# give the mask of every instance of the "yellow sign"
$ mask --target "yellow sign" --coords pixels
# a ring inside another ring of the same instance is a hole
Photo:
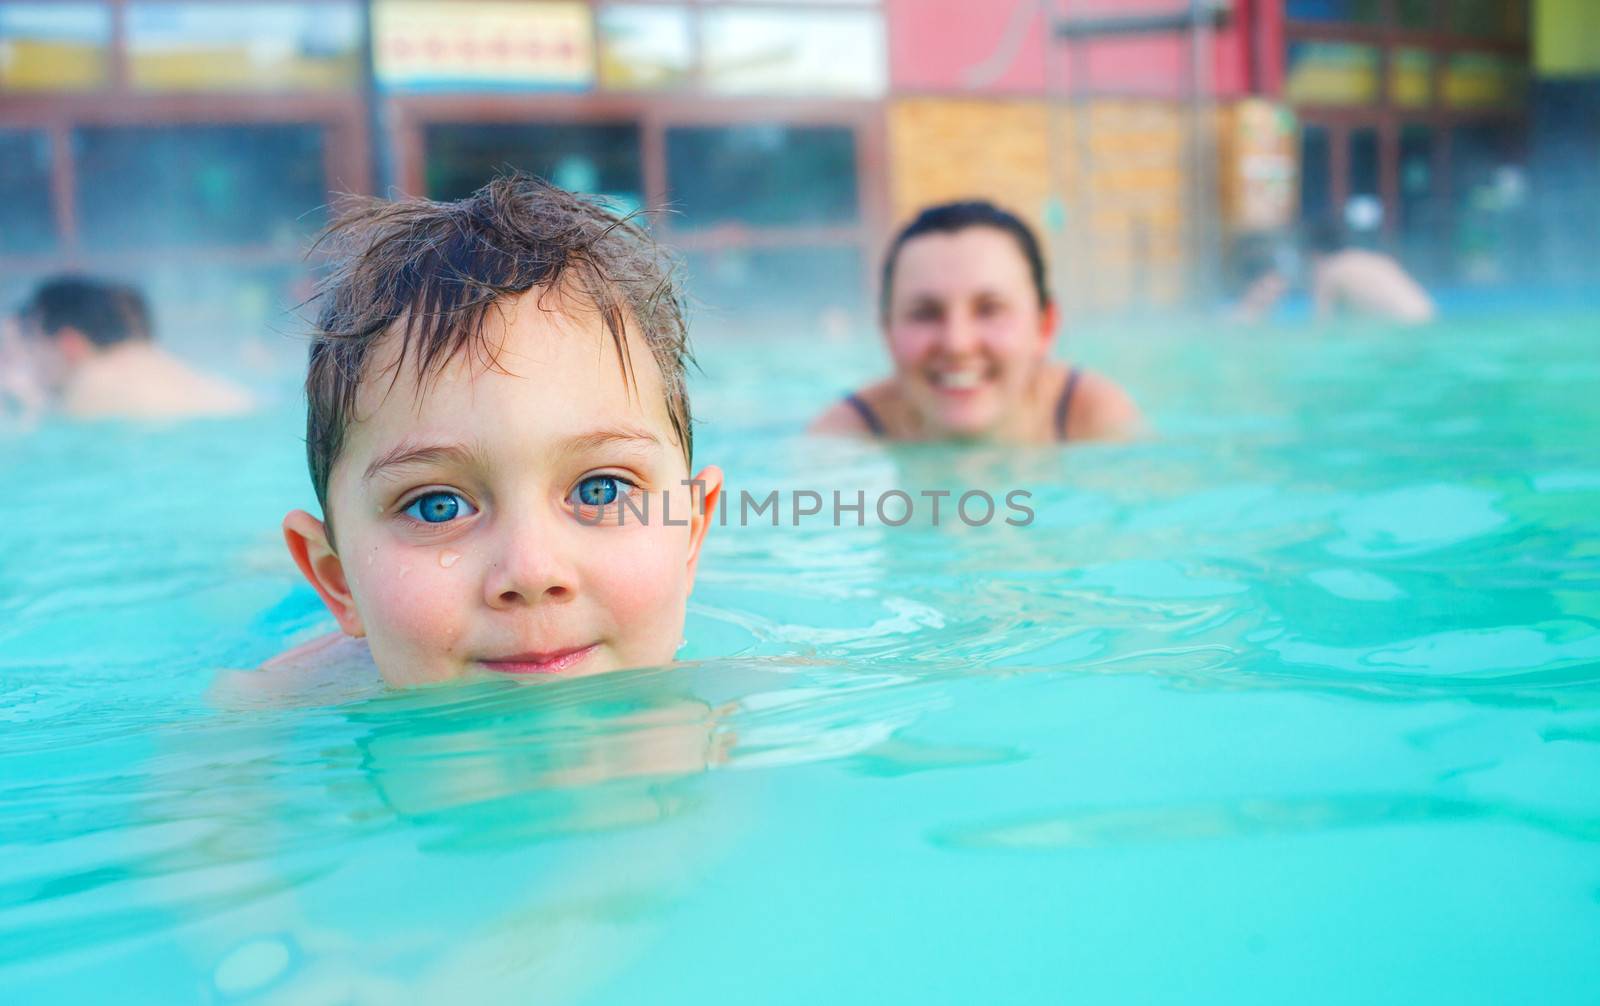
[[[1446,65],[1442,89],[1445,102],[1451,107],[1474,108],[1502,106],[1521,101],[1526,79],[1525,68],[1519,63],[1491,53],[1458,52],[1451,55]]]
[[[1291,103],[1312,105],[1368,105],[1376,102],[1378,94],[1378,51],[1374,46],[1339,42],[1296,42],[1290,46],[1288,71],[1283,93]]]
[[[590,6],[584,2],[489,2],[482,0],[431,3],[424,0],[375,0],[372,10],[375,76],[382,86],[405,90],[586,89],[593,85],[595,74],[593,21]]]
[[[1543,77],[1580,77],[1600,74],[1600,5],[1591,0],[1538,0],[1534,10],[1534,30],[1533,51],[1537,72]]]
[[[352,3],[257,3],[224,4],[133,3],[127,7],[126,28],[129,78],[137,89],[163,91],[276,90],[331,90],[357,87],[361,76],[361,23],[359,9]]]
[[[1393,50],[1390,56],[1389,84],[1391,101],[1398,106],[1412,108],[1426,107],[1431,103],[1433,91],[1433,55],[1425,50],[1401,48]]]
[[[109,42],[112,28],[108,9],[99,5],[80,3],[16,3],[0,6],[0,92],[42,91],[91,91],[105,86],[109,79]]]

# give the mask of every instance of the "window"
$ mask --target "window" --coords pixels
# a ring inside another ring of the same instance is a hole
[[[101,3],[31,3],[0,4],[0,92],[29,91],[91,91],[102,87],[109,81],[109,47],[112,30],[110,10]]]
[[[1377,129],[1368,127],[1352,130],[1349,137],[1349,182],[1348,191],[1351,196],[1377,196],[1379,192],[1379,146]]]
[[[702,14],[703,74],[708,90],[732,94],[795,94],[872,97],[884,93],[886,86],[886,51],[882,15],[872,10],[807,11],[803,12],[730,7],[709,9]]]
[[[426,129],[426,186],[429,197],[444,200],[466,197],[499,173],[511,168],[530,172],[572,191],[604,196],[614,209],[626,212],[643,206],[643,191],[639,127],[632,122],[602,124],[438,124]]]
[[[1451,162],[1452,192],[1459,211],[1465,211],[1484,201],[1484,193],[1493,187],[1497,170],[1515,161],[1515,135],[1512,128],[1491,123],[1460,125],[1451,129]]]
[[[323,166],[324,135],[321,127],[310,125],[87,127],[74,132],[81,237],[87,250],[206,245],[270,245],[291,249],[323,224],[327,189]]]
[[[1324,217],[1329,211],[1332,199],[1331,188],[1330,140],[1327,129],[1319,126],[1305,126],[1301,139],[1301,214],[1304,219],[1314,220]]]
[[[0,201],[0,253],[23,254],[47,251],[56,245],[50,184],[50,153],[48,136],[43,131],[0,129],[0,192],[5,194]]]
[[[683,214],[680,226],[687,229],[729,224],[752,226],[850,225],[859,219],[854,130],[843,126],[795,126],[771,124],[668,128],[666,135],[667,174],[672,206]]]
[[[1371,24],[1378,23],[1382,16],[1382,0],[1286,0],[1285,13],[1288,20],[1297,21],[1365,23]]]
[[[601,8],[596,15],[599,38],[599,74],[602,85],[608,88],[630,90],[669,88],[685,83],[690,76],[693,59],[692,29],[688,9],[681,7],[667,6],[618,5]]]
[[[1398,24],[1403,28],[1414,29],[1428,29],[1434,27],[1435,0],[1395,0],[1395,7]]]
[[[322,90],[356,87],[361,75],[361,15],[353,3],[250,3],[136,2],[127,7],[127,42],[130,80],[136,88],[167,91],[191,91],[283,89]]]
[[[1449,7],[1449,28],[1457,33],[1488,38],[1521,38],[1526,36],[1527,10],[1525,0],[1453,0]]]
[[[1399,142],[1399,182],[1398,233],[1402,255],[1408,266],[1425,274],[1437,272],[1437,239],[1443,231],[1434,173],[1435,135],[1433,127],[1417,124],[1407,124],[1401,130]]]

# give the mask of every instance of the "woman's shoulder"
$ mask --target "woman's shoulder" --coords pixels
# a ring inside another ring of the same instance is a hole
[[[1062,366],[1062,404],[1066,405],[1065,430],[1068,440],[1130,439],[1143,432],[1143,418],[1134,400],[1123,387],[1107,376],[1084,368]]]
[[[883,431],[881,418],[888,382],[881,381],[843,396],[822,412],[808,427],[808,432],[816,434],[851,436],[881,436]]]

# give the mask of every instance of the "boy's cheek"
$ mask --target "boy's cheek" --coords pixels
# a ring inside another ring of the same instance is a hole
[[[352,579],[352,589],[368,635],[384,637],[408,648],[444,655],[450,653],[462,635],[465,591],[469,589],[461,572],[439,566],[436,557],[431,568],[427,554],[373,552],[371,564],[364,564]]]
[[[590,581],[595,600],[606,607],[610,622],[624,634],[622,649],[639,662],[655,662],[670,659],[680,643],[688,591],[687,560],[688,536],[686,528],[658,526],[636,529],[632,541],[614,543],[618,546],[616,558],[609,556],[610,549],[591,553],[600,561],[593,563]]]

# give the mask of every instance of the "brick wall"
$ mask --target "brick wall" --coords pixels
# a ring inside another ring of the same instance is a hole
[[[1036,226],[1050,248],[1057,289],[1068,311],[1106,312],[1144,304],[1171,305],[1185,295],[1188,179],[1185,117],[1177,103],[1157,100],[1097,99],[1081,107],[1056,110],[1053,135],[1049,108],[1043,101],[954,99],[927,97],[892,100],[888,113],[891,209],[898,224],[929,203],[964,197],[986,197],[1012,209]]]

